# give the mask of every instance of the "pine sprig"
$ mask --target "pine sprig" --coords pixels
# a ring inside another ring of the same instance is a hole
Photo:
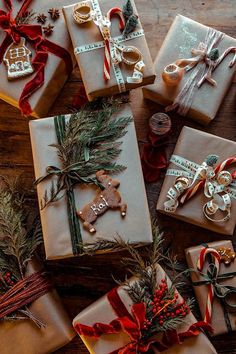
[[[35,19],[36,19],[37,15],[35,12],[31,11],[26,11],[22,16],[18,17],[17,16],[17,21],[16,21],[18,25],[23,25],[32,23]]]
[[[25,200],[24,195],[20,189],[19,180],[10,181],[3,177],[1,179],[2,182],[0,186],[0,272],[3,273],[6,269],[10,269],[14,276],[18,279],[23,278],[26,266],[28,262],[31,258],[37,247],[42,241],[42,234],[39,220],[34,220],[31,225],[28,221],[28,211],[25,205]]]
[[[129,253],[129,257],[123,257],[122,262],[133,277],[130,281],[128,278],[125,282],[118,282],[119,285],[122,285],[129,295],[133,303],[141,303],[145,304],[146,312],[145,324],[142,330],[142,339],[144,342],[154,336],[170,330],[177,330],[186,323],[186,317],[191,309],[191,301],[184,301],[176,291],[176,286],[180,285],[177,276],[171,285],[166,275],[160,282],[157,282],[158,276],[158,263],[168,256],[163,256],[163,252],[162,248],[163,238],[157,226],[153,225],[153,247],[144,249],[141,256],[140,251],[122,241],[117,240],[123,249]]]
[[[38,245],[42,243],[42,236],[41,227],[38,219],[33,218],[33,221],[27,206],[25,193],[19,178],[12,180],[1,176],[0,179],[0,296],[6,292],[17,282],[24,278],[27,265],[32,258]],[[33,315],[29,309],[26,307],[10,315],[5,317],[4,320],[10,320],[10,321],[30,319],[38,326],[43,326],[42,322]]]
[[[56,144],[52,144],[51,147],[55,148],[62,165],[62,169],[56,168],[56,173],[48,173],[36,181],[36,185],[45,179],[52,178],[51,186],[45,192],[41,202],[41,210],[51,203],[56,202],[65,195],[61,192],[81,183],[90,184],[94,184],[102,188],[95,176],[99,170],[104,170],[109,173],[113,174],[117,174],[123,171],[126,167],[116,162],[116,160],[120,154],[122,142],[120,140],[127,132],[126,128],[132,120],[131,116],[116,117],[120,107],[120,101],[112,100],[107,100],[103,104],[101,109],[93,109],[93,105],[88,104],[78,112],[71,115],[65,126],[64,136],[61,142]]]

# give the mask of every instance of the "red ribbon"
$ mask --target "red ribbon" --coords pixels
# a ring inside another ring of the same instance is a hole
[[[161,172],[165,170],[168,164],[166,154],[166,135],[163,140],[163,136],[159,136],[149,131],[148,138],[148,142],[143,146],[141,158],[142,166],[143,170],[144,178],[146,182],[151,183],[156,182],[160,178]]]
[[[17,20],[24,15],[32,0],[25,0],[15,19],[12,17],[13,7],[12,0],[4,0],[6,6],[9,12],[0,9],[0,27],[6,32],[6,36],[0,48],[0,64],[2,63],[4,55],[7,49],[12,42],[19,43],[22,36],[29,42],[32,44],[35,50],[35,55],[32,61],[32,65],[36,73],[33,79],[28,82],[23,89],[19,101],[19,107],[24,115],[30,115],[32,111],[29,101],[30,96],[44,84],[45,68],[48,58],[48,53],[52,53],[60,58],[64,61],[67,73],[70,74],[73,68],[73,66],[70,54],[66,49],[44,38],[42,34],[42,27],[38,25],[18,25]]]
[[[30,304],[52,290],[53,287],[51,282],[48,279],[46,274],[42,272],[37,272],[32,275],[25,278],[19,281],[4,294],[0,298],[0,319],[1,319],[10,314],[24,307],[25,306]]]
[[[210,330],[210,326],[204,322],[198,322],[190,326],[190,327],[186,332],[180,333],[176,331],[166,331],[160,342],[152,338],[146,341],[142,340],[142,331],[144,328],[144,323],[146,319],[146,305],[143,303],[134,304],[131,308],[131,315],[127,310],[118,293],[117,288],[114,288],[107,296],[111,305],[118,317],[109,324],[96,323],[92,326],[88,326],[78,323],[75,326],[75,330],[81,335],[97,339],[104,334],[116,334],[122,331],[126,333],[130,338],[130,342],[126,345],[108,354],[128,354],[147,353],[151,345],[154,345],[157,350],[161,352],[176,344],[180,344],[187,338],[196,336],[200,333],[200,329]]]

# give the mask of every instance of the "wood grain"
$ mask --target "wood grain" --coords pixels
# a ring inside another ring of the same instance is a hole
[[[87,257],[58,262],[47,262],[47,267],[53,274],[56,286],[69,313],[71,320],[80,311],[111,289],[114,285],[111,274],[120,279],[124,277],[123,270],[120,264],[120,254],[103,256]],[[235,16],[235,0],[147,0],[136,0],[137,5],[144,28],[153,59],[156,55],[175,15],[179,13],[216,28],[232,36],[236,37]],[[28,126],[28,120],[21,116],[16,108],[10,106],[0,100],[0,173],[14,176],[24,172],[30,187],[34,176]],[[150,210],[152,217],[157,218],[159,225],[173,235],[172,250],[177,254],[180,261],[184,261],[184,248],[200,243],[218,240],[221,236],[205,230],[165,216],[157,215],[155,208],[163,178],[158,183],[146,185]],[[183,119],[175,114],[171,115],[174,127],[168,143],[168,157],[172,153],[178,136],[183,125],[187,125],[199,129],[233,140],[236,138],[236,82],[235,79],[212,125],[205,128],[187,119]],[[141,148],[146,138],[148,118],[154,113],[163,110],[160,106],[142,99],[142,93],[140,89],[131,92],[131,103],[135,119],[137,133]],[[78,69],[75,69],[50,112],[49,116],[64,113],[68,113],[72,98],[78,91],[81,85],[81,80]],[[234,334],[229,334],[211,339],[219,354],[236,354],[236,339]],[[78,337],[74,341],[57,352],[57,354],[87,354],[88,352]],[[236,247],[235,237],[232,238]],[[192,295],[191,288],[188,295]]]

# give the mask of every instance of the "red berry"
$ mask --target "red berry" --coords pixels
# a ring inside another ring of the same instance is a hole
[[[153,308],[152,312],[153,310],[153,313],[155,313],[157,312],[156,308]]]
[[[162,320],[158,322],[160,323],[159,324],[162,326],[164,323]]]

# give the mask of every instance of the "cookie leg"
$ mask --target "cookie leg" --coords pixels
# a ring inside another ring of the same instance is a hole
[[[85,221],[83,224],[84,228],[91,233],[95,233],[96,231],[95,227],[91,224],[89,222]]]
[[[119,206],[120,208],[121,216],[124,217],[126,216],[127,206],[127,204],[120,204]]]

